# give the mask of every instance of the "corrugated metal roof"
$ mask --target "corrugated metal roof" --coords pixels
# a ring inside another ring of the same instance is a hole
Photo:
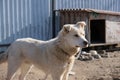
[[[120,12],[120,8],[118,7],[120,7],[119,2],[120,4],[120,0],[55,0],[56,4],[55,3],[56,9],[55,7],[56,10],[63,9],[68,9],[83,8],[97,9],[100,10],[106,10]]]
[[[91,12],[103,14],[116,15],[120,15],[120,12],[117,12],[104,10],[91,9],[60,9],[55,11],[74,11],[79,12],[77,11],[84,12],[88,12],[93,13]]]

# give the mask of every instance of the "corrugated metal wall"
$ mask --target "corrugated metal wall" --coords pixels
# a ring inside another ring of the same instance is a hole
[[[0,44],[10,43],[11,42],[18,38],[26,37],[30,37],[45,40],[50,39],[52,36],[52,21],[51,17],[52,13],[51,8],[51,1],[53,0],[0,0]],[[119,2],[120,4],[120,0],[55,0],[55,8],[56,10],[60,9],[77,8],[86,8],[101,9],[105,10],[120,11],[120,7]],[[55,25],[59,25],[59,20],[56,16],[57,20],[56,19],[57,24]],[[58,33],[59,29],[59,27],[56,27],[56,34]]]
[[[52,37],[52,32],[51,19],[50,15],[51,17],[51,11],[50,6],[51,0],[0,0],[0,44],[10,43],[11,42],[18,38],[29,37],[45,40],[46,40]]]
[[[67,9],[71,8],[69,9],[76,8],[89,8],[103,10],[118,11],[119,13],[120,9],[120,4],[119,6],[120,0],[56,0],[56,10],[61,9]]]

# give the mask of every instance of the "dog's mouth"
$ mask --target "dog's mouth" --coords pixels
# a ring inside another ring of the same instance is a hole
[[[79,47],[84,48],[88,47],[88,45],[81,46],[77,45],[76,45],[76,48],[81,48]]]
[[[81,47],[77,45],[76,47],[78,48]]]

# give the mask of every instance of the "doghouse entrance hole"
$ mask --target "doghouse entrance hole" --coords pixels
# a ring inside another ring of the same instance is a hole
[[[105,43],[105,20],[90,20],[90,25],[91,39],[91,43]]]

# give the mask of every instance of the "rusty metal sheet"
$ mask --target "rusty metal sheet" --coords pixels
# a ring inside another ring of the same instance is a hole
[[[108,14],[108,15],[114,15],[115,16],[116,15],[117,16],[117,15],[120,16],[120,12],[115,12],[115,11],[107,11],[107,10],[97,10],[97,9],[89,9],[89,8],[88,9],[86,8],[84,9],[79,8],[79,9],[60,9],[60,10],[58,10],[58,11],[61,11],[61,12],[88,12],[88,13]],[[57,10],[56,10],[57,11]]]
[[[106,43],[120,43],[120,22],[106,21]]]

